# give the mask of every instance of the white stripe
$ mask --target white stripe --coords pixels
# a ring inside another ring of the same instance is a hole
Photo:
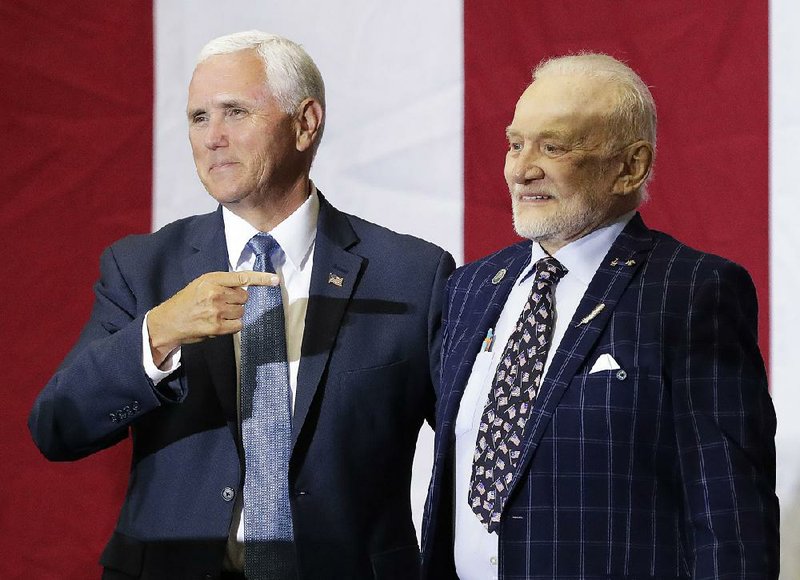
[[[231,0],[223,3],[207,0],[155,0],[155,94],[153,229],[181,217],[214,209],[215,205],[196,178],[186,133],[185,106],[187,89],[197,52],[210,38],[236,31],[256,28],[282,35],[302,43],[324,74],[328,112],[326,131],[312,173],[313,180],[334,205],[395,230],[431,240],[450,251],[460,264],[463,260],[463,96],[462,5],[458,0],[408,0],[398,3],[357,0],[338,2],[296,0],[292,2]],[[412,490],[415,522],[419,525],[432,459],[432,432],[426,427],[421,434]]]
[[[800,230],[798,223],[800,204],[800,185],[797,168],[800,157],[800,36],[800,5],[790,0],[773,0],[770,5],[770,298],[771,305],[770,320],[771,384],[778,420],[777,447],[777,485],[781,506],[782,560],[782,578],[800,578],[800,402],[798,333],[800,329]]]

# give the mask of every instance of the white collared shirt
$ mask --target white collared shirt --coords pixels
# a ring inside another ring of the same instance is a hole
[[[269,233],[282,248],[270,257],[279,277],[284,311],[292,406],[297,385],[297,379],[313,263],[313,253],[319,209],[319,199],[315,189],[312,185],[312,193],[303,204]],[[253,270],[255,255],[247,245],[250,239],[260,231],[227,209],[222,208],[225,234],[231,271]],[[234,338],[238,385],[240,360],[240,333],[235,333]]]
[[[480,420],[491,388],[497,365],[530,293],[534,277],[530,274],[538,260],[548,254],[537,244],[533,243],[531,262],[519,275],[508,297],[494,329],[494,341],[491,351],[478,353],[462,397],[455,425],[455,537],[454,554],[457,572],[460,580],[486,580],[498,577],[498,535],[488,532],[470,507],[468,500],[474,453]],[[613,243],[635,212],[629,212],[612,224],[594,231],[566,245],[557,251],[553,256],[569,271],[556,286],[554,301],[556,310],[555,325],[550,348],[543,372],[547,374],[553,354],[557,349],[590,282]]]

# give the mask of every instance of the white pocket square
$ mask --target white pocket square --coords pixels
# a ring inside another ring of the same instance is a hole
[[[617,362],[611,355],[606,353],[599,356],[589,372],[589,374],[609,370],[616,370],[621,368]]]

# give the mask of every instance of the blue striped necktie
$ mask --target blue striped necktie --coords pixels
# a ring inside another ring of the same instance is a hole
[[[283,305],[280,286],[250,286],[243,319],[240,374],[242,436],[245,459],[245,473],[243,495],[245,574],[249,580],[282,580],[296,577],[293,533],[288,484],[291,432],[291,406]],[[281,248],[270,235],[261,233],[253,237],[248,244],[256,256],[254,271],[275,272],[270,256]]]

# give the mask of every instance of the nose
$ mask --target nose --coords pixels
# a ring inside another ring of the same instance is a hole
[[[533,147],[526,147],[515,153],[509,152],[507,163],[507,176],[508,180],[514,183],[523,184],[544,178],[544,171],[539,163],[540,159]]]
[[[212,115],[208,122],[205,135],[205,145],[208,149],[215,150],[220,147],[224,147],[228,145],[228,138],[223,116]]]

